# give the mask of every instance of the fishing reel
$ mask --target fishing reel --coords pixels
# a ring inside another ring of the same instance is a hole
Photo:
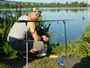
[[[38,26],[37,25],[36,30],[39,35],[44,34],[45,34],[45,30],[43,26]]]
[[[40,23],[37,27],[36,25],[36,29],[37,33],[41,36],[44,35],[48,36],[48,33],[47,33],[51,24],[48,25],[48,27],[44,26],[41,26]]]
[[[36,30],[39,36],[46,35],[48,38],[48,35],[45,27],[42,26],[38,26],[37,25]],[[48,43],[42,40],[46,45]]]

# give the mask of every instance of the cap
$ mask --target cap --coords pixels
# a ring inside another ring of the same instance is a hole
[[[34,12],[40,12],[40,13],[42,12],[38,9],[40,8],[32,8],[31,11]]]

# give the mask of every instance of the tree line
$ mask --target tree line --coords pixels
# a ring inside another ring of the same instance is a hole
[[[63,3],[33,3],[27,2],[23,3],[25,2],[21,2],[13,3],[15,2],[11,3],[10,2],[8,3],[0,3],[0,8],[26,8],[39,7],[87,7],[89,5],[87,3],[81,2],[75,2],[67,3],[69,2]]]

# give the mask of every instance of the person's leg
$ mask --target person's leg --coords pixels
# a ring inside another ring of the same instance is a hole
[[[13,49],[18,51],[16,55],[18,58],[23,59],[24,59],[25,56],[26,58],[26,44],[28,41],[26,43],[26,40],[15,40],[17,41],[9,42],[10,47]],[[31,45],[27,48],[32,49],[33,45],[33,42],[30,42],[29,45]]]
[[[40,51],[39,52],[40,55],[42,56],[46,56],[47,54],[47,48],[46,47]]]
[[[28,51],[33,53],[41,50],[44,48],[44,43],[41,41],[28,40],[28,45],[30,45],[28,46],[33,45],[32,49]],[[31,43],[32,41],[33,43],[34,44]]]
[[[26,41],[27,40],[17,40],[9,44],[12,46],[10,47],[18,51],[24,51],[25,53],[26,49],[26,44],[27,42],[28,44],[28,51],[33,53],[41,50],[44,48],[44,43],[41,41],[29,40],[28,39],[26,43]]]

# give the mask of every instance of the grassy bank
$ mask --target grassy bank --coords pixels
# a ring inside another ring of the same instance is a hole
[[[44,57],[42,57],[37,55],[38,57],[39,58],[31,59],[33,58],[29,58],[29,63],[28,67],[33,68],[59,68],[59,59],[60,57],[65,51],[66,50],[64,45],[62,44],[58,44],[56,45],[52,44],[54,45],[50,47],[48,53],[51,55],[56,55],[59,57],[54,59],[49,57],[50,56]],[[8,58],[4,57],[1,59],[0,60],[0,64],[1,68],[5,67],[18,68],[25,68],[26,64],[26,61],[21,60],[16,57],[14,53],[11,57],[6,57]],[[87,52],[85,47],[84,49],[81,44],[81,43],[78,42],[73,44],[72,43],[68,43],[68,48],[67,52],[71,53],[75,55],[83,57],[83,58],[87,56]],[[90,54],[89,52],[88,56],[90,56],[89,54]]]

